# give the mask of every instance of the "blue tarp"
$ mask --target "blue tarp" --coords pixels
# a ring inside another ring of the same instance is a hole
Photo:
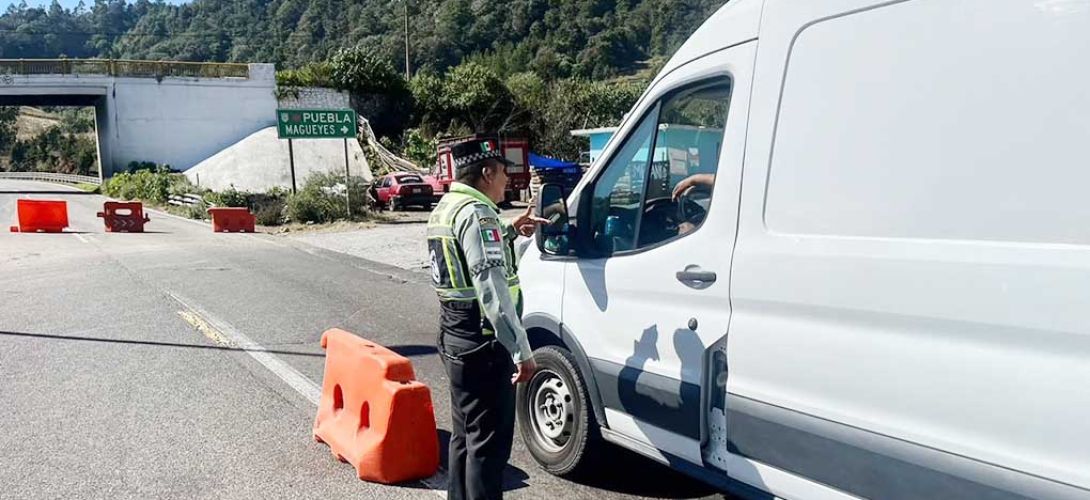
[[[578,167],[578,164],[541,156],[531,152],[529,155],[529,161],[532,168],[542,170]]]

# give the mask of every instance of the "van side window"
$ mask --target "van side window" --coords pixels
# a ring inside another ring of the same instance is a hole
[[[648,154],[658,113],[656,106],[643,120],[613,157],[595,183],[591,211],[591,225],[594,245],[598,251],[606,253],[620,252],[635,248],[637,223],[649,158]]]
[[[668,94],[648,112],[611,159],[594,185],[590,222],[592,240],[596,250],[605,254],[628,251],[651,246],[688,234],[701,225],[708,211],[722,144],[731,88],[730,80],[721,79],[688,86]]]

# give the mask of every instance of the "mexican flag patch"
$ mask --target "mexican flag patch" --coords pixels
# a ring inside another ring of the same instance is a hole
[[[499,230],[495,229],[482,229],[481,232],[483,238],[485,242],[497,242],[501,241],[501,236]]]

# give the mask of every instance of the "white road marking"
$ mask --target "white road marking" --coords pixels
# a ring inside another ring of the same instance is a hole
[[[186,310],[178,312],[181,317],[208,338],[217,344],[240,348],[271,371],[315,406],[319,405],[321,394],[320,386],[288,364],[282,361],[228,323],[172,292],[166,293]],[[445,471],[441,469],[435,476],[418,481],[427,487],[429,492],[443,499],[447,498],[446,490]]]
[[[78,233],[69,233],[71,234],[82,243],[86,244],[90,243],[88,239],[85,238],[82,234]]]
[[[173,293],[168,292],[169,296],[181,305],[207,328],[213,329],[218,335],[202,332],[211,338],[218,337],[225,339],[228,344],[243,350],[253,358],[267,368],[314,405],[319,405],[321,391],[319,386],[293,367],[266,351],[266,349],[226,322],[218,318],[199,307]]]

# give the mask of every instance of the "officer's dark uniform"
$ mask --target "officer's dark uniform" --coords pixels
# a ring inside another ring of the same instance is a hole
[[[496,205],[473,187],[453,182],[451,191],[443,197],[429,219],[427,231],[433,283],[441,303],[441,324],[438,344],[446,366],[451,388],[452,425],[449,460],[449,500],[502,498],[502,473],[510,456],[514,427],[514,386],[510,383],[515,364],[530,357],[531,353],[520,318],[518,303],[520,299],[512,242],[516,234],[512,227],[500,221]],[[491,141],[474,141],[456,146],[452,154],[455,169],[470,168],[482,161],[494,158],[506,163]]]

